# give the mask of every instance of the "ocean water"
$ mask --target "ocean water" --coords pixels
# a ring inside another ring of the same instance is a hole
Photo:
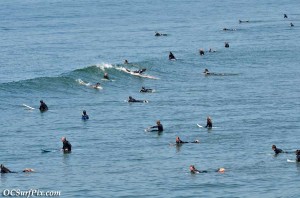
[[[36,169],[35,173],[0,174],[0,193],[7,189],[61,191],[61,197],[262,197],[298,197],[300,193],[299,187],[300,165],[286,161],[295,159],[295,155],[291,153],[274,156],[271,147],[273,143],[285,151],[299,150],[300,106],[300,41],[300,2],[296,0],[268,1],[199,1],[93,0],[86,1],[60,0],[47,1],[35,0],[1,0],[0,5],[1,24],[0,29],[0,109],[2,113],[0,120],[1,135],[0,142],[0,163],[15,171],[20,171],[27,167]],[[59,152],[41,153],[41,149],[59,149],[62,145],[59,139],[65,135],[74,147],[71,155]],[[165,129],[163,133],[145,132],[144,129],[155,124],[160,119]],[[124,72],[125,68],[133,70],[147,68],[145,74],[156,79],[135,76]],[[200,140],[201,144],[188,144],[173,147],[176,135],[185,141]],[[212,117],[214,128],[210,130],[197,127],[197,123],[205,125],[207,115]],[[188,167],[192,164],[208,173],[191,175]],[[42,98],[50,108],[48,112],[40,113],[37,109]],[[128,96],[149,101],[149,103],[127,104]],[[206,67],[212,72],[226,74],[218,76],[206,76],[202,73]],[[103,89],[93,89],[78,82],[93,84],[100,82]],[[141,86],[154,89],[154,93],[139,93]],[[81,120],[81,114],[85,109],[91,118],[85,122]],[[178,61],[168,61],[168,55],[171,50]],[[227,169],[223,175],[215,172],[219,166]],[[112,80],[104,81],[101,76],[107,72]],[[155,31],[168,34],[168,36],[154,37]],[[23,104],[31,105],[36,110],[28,110]],[[199,55],[200,47],[206,51],[204,56]],[[239,23],[238,19],[249,20],[249,23]],[[224,42],[229,42],[230,48],[224,48]],[[237,31],[222,31],[226,27]],[[213,53],[208,52],[209,47],[217,51]],[[132,64],[124,65],[124,59]],[[284,13],[288,15],[287,19],[282,18]],[[290,28],[290,21],[296,26]]]

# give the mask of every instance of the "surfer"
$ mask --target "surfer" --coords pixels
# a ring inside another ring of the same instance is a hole
[[[125,59],[124,62],[124,64],[129,64],[128,60]]]
[[[225,48],[229,48],[229,43],[227,42],[225,42]]]
[[[83,110],[82,119],[83,120],[88,120],[89,118],[89,117],[86,112],[86,110]]]
[[[109,78],[108,73],[105,73],[103,77],[105,79],[109,80]]]
[[[235,31],[236,29],[223,28],[223,31]]]
[[[210,75],[211,74],[208,69],[205,69],[203,73],[206,75]]]
[[[295,154],[296,152],[296,162],[300,162],[300,150],[296,150]]]
[[[91,87],[97,89],[101,87],[99,82],[98,81],[95,85],[91,85]]]
[[[2,164],[0,166],[1,171],[0,172],[3,173],[17,173],[12,171],[11,171]],[[22,172],[34,172],[34,169],[29,168],[25,168]]]
[[[144,87],[142,87],[140,91],[141,92],[145,92],[143,93],[150,92],[150,93],[154,90],[150,89],[147,89]]]
[[[186,142],[182,141],[177,135],[176,140],[176,144],[179,145],[177,144],[190,143],[200,143],[199,140],[196,140],[192,142]]]
[[[156,124],[158,124],[149,128],[152,129],[156,129],[157,127],[157,130],[152,130],[150,131],[155,131],[162,132],[163,130],[163,126],[160,121],[161,120],[157,120]]]
[[[289,26],[294,27],[294,24],[292,23],[289,24],[291,25]]]
[[[200,49],[199,52],[201,56],[204,55],[204,50],[202,49]]]
[[[48,110],[48,106],[45,104],[43,100],[40,100],[40,105],[39,109],[42,113],[43,112]]]
[[[129,97],[128,102],[145,102],[145,100],[137,100],[130,96]]]
[[[212,128],[212,121],[210,117],[208,115],[207,120],[207,126],[206,124],[205,128]]]
[[[126,69],[127,72],[138,73],[136,74],[141,74],[147,70],[144,68],[143,69],[132,71],[128,69]]]
[[[194,165],[190,165],[189,170],[190,168],[190,172],[194,174],[197,173],[207,173],[207,171],[203,170],[205,171],[201,171],[197,169],[196,169]]]
[[[288,18],[289,17],[285,14],[284,13],[284,18]]]
[[[1,173],[12,173],[12,171],[11,171],[2,164],[0,165]]]
[[[67,141],[66,137],[62,137],[61,140],[63,144],[62,150],[67,153],[70,152],[71,152],[72,148],[72,145],[68,142],[70,141]]]
[[[245,21],[239,20],[239,23],[249,22],[249,20]]]
[[[275,155],[280,154],[278,153],[283,153],[283,150],[276,147],[276,145],[272,145],[272,149],[275,153]]]
[[[176,59],[172,52],[170,52],[169,55],[169,60],[176,60]]]
[[[225,168],[219,168],[215,171],[219,173],[224,173],[225,172]]]

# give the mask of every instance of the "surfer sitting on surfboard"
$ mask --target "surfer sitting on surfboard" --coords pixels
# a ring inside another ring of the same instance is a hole
[[[146,89],[145,87],[142,87],[140,91],[140,92],[144,92],[144,93],[148,92],[152,92],[154,90],[150,89]]]
[[[212,128],[212,121],[210,117],[208,115],[207,120],[207,126],[206,124],[205,128]]]
[[[157,120],[156,124],[158,125],[150,127],[150,129],[152,129],[151,131],[155,131],[162,132],[163,130],[163,126],[160,122],[160,120]],[[152,130],[155,129],[156,129],[158,130]]]
[[[47,105],[45,104],[43,100],[40,100],[40,105],[39,110],[42,112],[49,110],[48,109]]]
[[[169,60],[176,60],[176,59],[172,52],[170,52],[169,55]]]
[[[280,154],[278,153],[283,153],[283,150],[276,147],[276,145],[272,145],[272,149],[275,153],[275,155]]]
[[[61,140],[63,144],[62,150],[67,153],[71,152],[72,146],[69,142],[70,141],[67,141],[66,137],[62,137]]]
[[[86,112],[86,110],[83,110],[82,119],[83,120],[88,120],[89,118],[89,117]]]

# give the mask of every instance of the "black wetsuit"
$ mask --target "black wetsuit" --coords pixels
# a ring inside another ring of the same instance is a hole
[[[1,168],[0,166],[1,169],[1,173],[12,173],[12,171],[11,171],[7,168],[1,164]]]
[[[299,162],[300,162],[300,154],[297,154],[296,157],[296,161]]]
[[[206,126],[204,127],[207,128],[212,128],[212,122],[210,121],[208,121]]]
[[[149,89],[143,88],[139,91],[142,92],[152,92],[152,89]]]
[[[106,75],[104,75],[103,78],[109,80],[109,77]]]
[[[139,70],[133,71],[133,73],[137,73],[141,74],[146,71],[146,69],[143,69]]]
[[[70,141],[65,140],[63,143],[63,149],[62,147],[63,151],[67,152],[71,152],[72,146],[69,142]]]
[[[283,150],[278,148],[275,148],[274,151],[276,155],[280,153],[283,153]]]
[[[202,50],[199,51],[200,55],[204,55],[204,51]]]
[[[163,125],[161,124],[158,125],[150,127],[153,128],[157,128],[157,131],[162,132],[163,130]],[[154,131],[153,129],[152,131]]]
[[[132,98],[127,101],[129,102],[144,102],[144,100],[137,100],[133,98]]]
[[[43,102],[41,102],[39,109],[41,111],[47,111],[48,109],[47,105]]]
[[[169,60],[176,59],[174,55],[170,52],[169,56]]]
[[[90,117],[86,114],[84,115],[82,115],[82,120],[88,120],[89,118]]]

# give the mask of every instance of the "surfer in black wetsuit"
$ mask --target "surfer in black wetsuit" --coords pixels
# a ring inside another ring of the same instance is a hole
[[[289,24],[291,25],[289,26],[294,27],[294,24],[292,23]]]
[[[128,60],[125,59],[124,62],[124,64],[129,64]]]
[[[157,120],[156,124],[158,125],[150,127],[150,129],[154,129],[157,128],[157,130],[152,130],[150,131],[155,131],[162,132],[163,130],[163,126],[160,122],[160,120]]]
[[[229,43],[227,42],[225,42],[225,48],[229,48]]]
[[[288,18],[289,17],[285,14],[284,13],[284,18]]]
[[[210,73],[208,69],[205,69],[203,73],[206,75],[209,75]]]
[[[105,79],[109,80],[109,78],[108,73],[105,73],[103,77]]]
[[[150,89],[146,89],[145,87],[142,87],[140,91],[140,92],[144,92],[144,93],[148,92],[152,92],[154,90]]]
[[[283,150],[276,147],[276,145],[272,145],[272,149],[275,153],[275,155],[280,154],[278,153],[283,153]]]
[[[17,172],[11,171],[2,164],[0,166],[1,171],[0,169],[0,173],[15,173]],[[22,172],[34,172],[34,169],[29,168],[25,168]]]
[[[295,152],[296,156],[296,162],[300,162],[300,150],[296,150]]]
[[[130,96],[129,97],[128,102],[146,102],[143,100],[137,100]]]
[[[208,115],[207,120],[207,126],[206,124],[205,128],[212,128],[212,121],[210,117]]]
[[[194,165],[190,165],[189,170],[190,168],[190,172],[194,174],[197,173],[206,173],[208,172],[204,170],[204,171],[197,170]]]
[[[12,171],[11,171],[3,165],[2,164],[0,165],[1,173],[12,173]]]
[[[170,52],[169,55],[169,60],[176,60],[176,59],[172,52]]]
[[[143,69],[132,71],[128,69],[126,69],[127,72],[131,72],[141,74],[147,70],[144,68]]]
[[[88,120],[89,118],[89,117],[86,112],[86,110],[83,110],[82,119],[83,120]]]
[[[42,101],[44,100],[40,100],[40,105],[39,110],[42,112],[49,110],[48,109],[47,105]]]
[[[204,50],[202,49],[200,49],[199,52],[201,56],[204,55]]]
[[[61,140],[63,144],[62,150],[65,152],[71,152],[72,148],[72,145],[68,142],[70,141],[67,141],[66,137],[62,137]]]

